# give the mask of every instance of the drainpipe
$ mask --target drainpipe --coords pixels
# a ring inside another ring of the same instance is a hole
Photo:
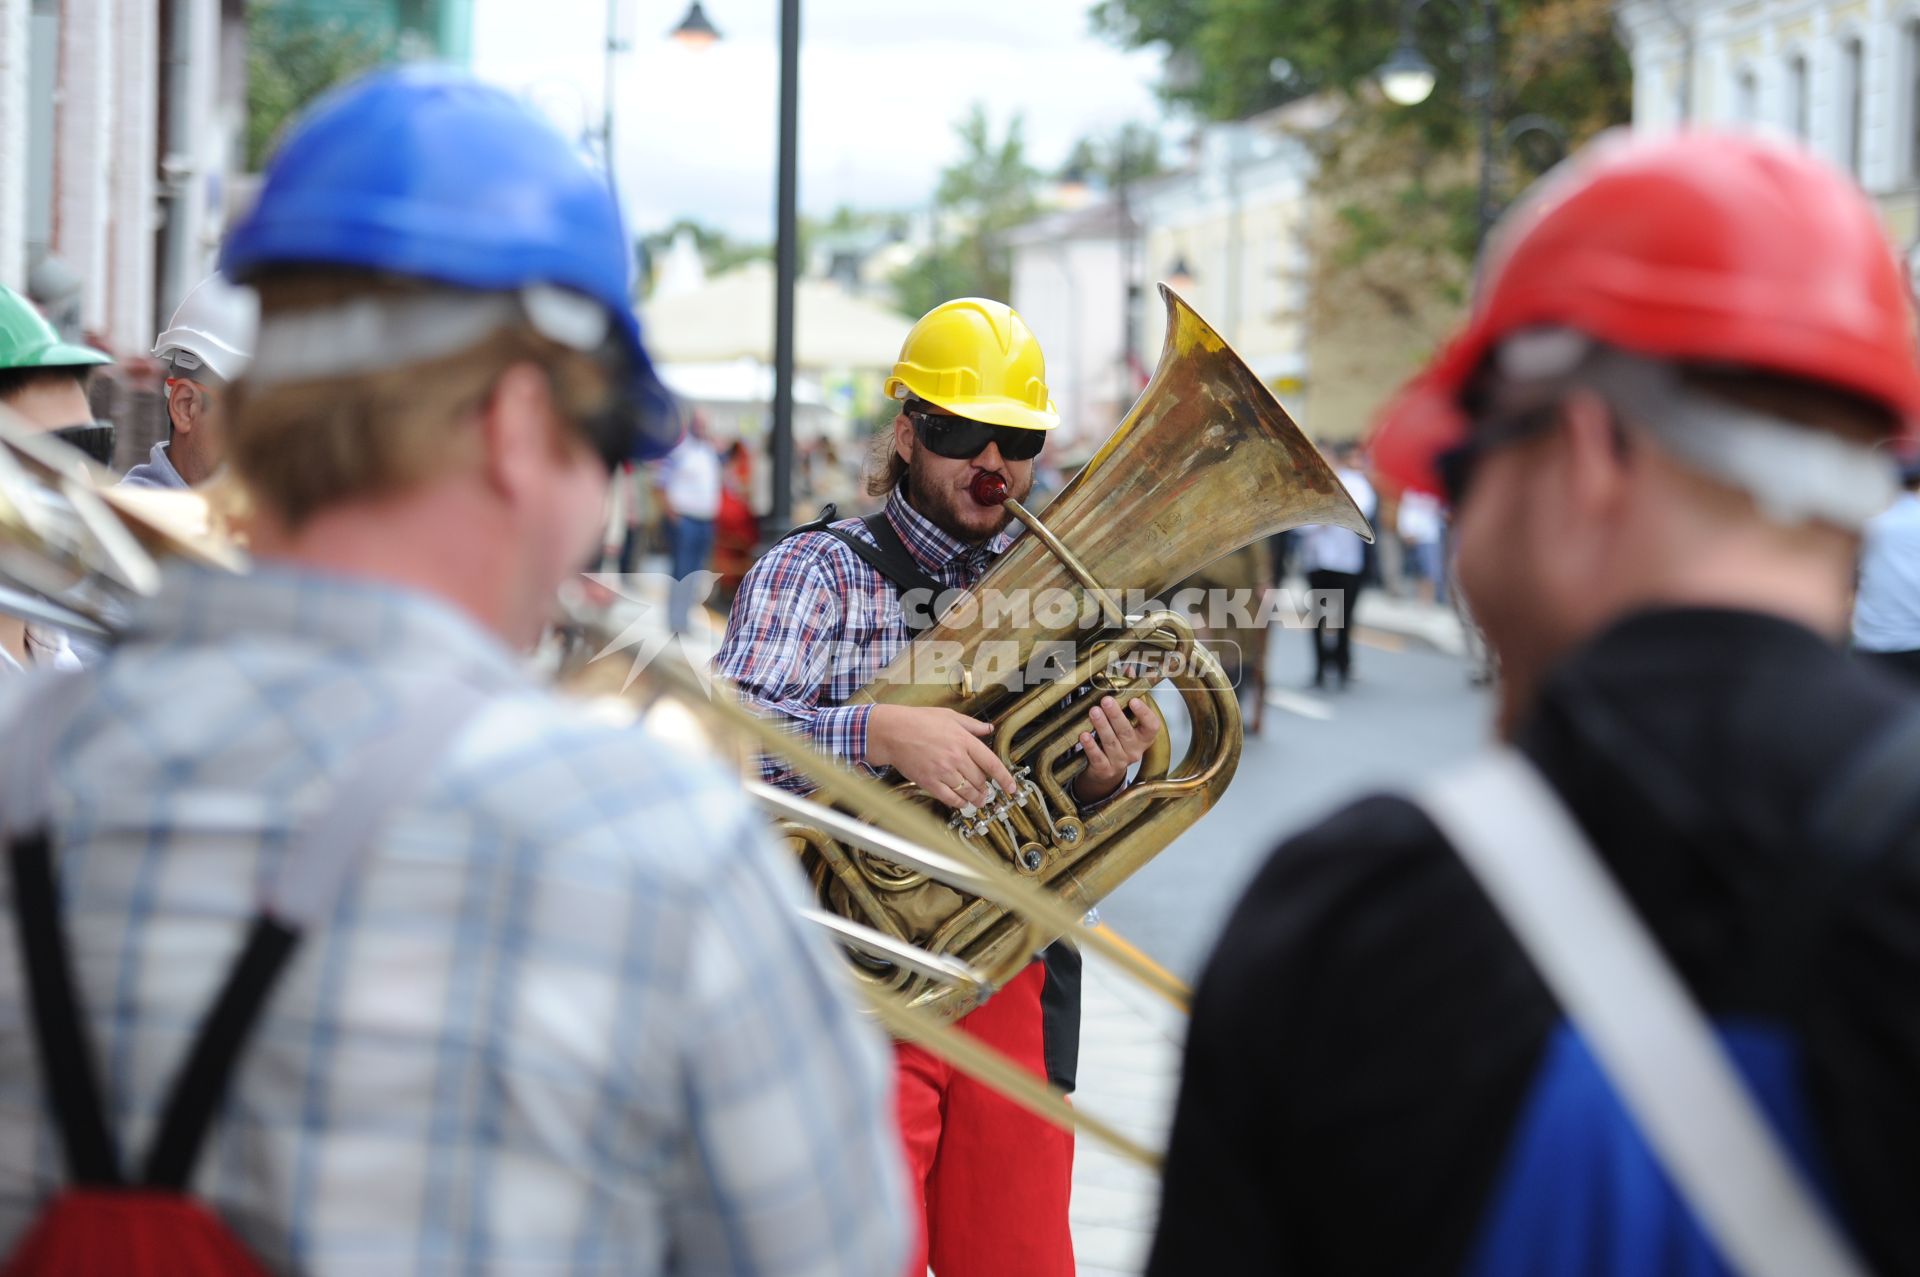
[[[161,89],[164,149],[160,161],[160,195],[164,214],[152,331],[158,332],[186,292],[197,280],[188,276],[195,271],[190,202],[195,186],[197,159],[192,142],[194,72],[192,50],[194,0],[166,0],[166,46]]]

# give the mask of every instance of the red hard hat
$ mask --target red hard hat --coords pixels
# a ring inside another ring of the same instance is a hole
[[[1469,426],[1459,404],[1462,391],[1491,350],[1515,331],[1541,326],[1571,329],[1619,349],[1682,362],[1741,366],[1831,386],[1884,406],[1900,420],[1907,438],[1920,437],[1920,378],[1909,286],[1868,200],[1852,182],[1796,145],[1754,136],[1691,132],[1640,138],[1622,131],[1602,136],[1545,179],[1505,217],[1489,244],[1474,312],[1466,328],[1379,414],[1369,441],[1371,462],[1391,484],[1438,492],[1434,456],[1464,439]]]

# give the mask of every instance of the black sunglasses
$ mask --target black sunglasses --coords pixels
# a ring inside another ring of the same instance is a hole
[[[977,456],[991,443],[996,444],[1002,457],[1009,461],[1030,460],[1038,455],[1045,443],[1045,434],[1042,430],[998,426],[966,418],[935,413],[916,400],[904,406],[903,410],[914,424],[918,438],[934,454],[948,459],[969,460]]]
[[[1469,490],[1473,473],[1488,453],[1542,432],[1556,425],[1560,419],[1560,404],[1554,402],[1538,406],[1496,423],[1474,427],[1465,441],[1438,454],[1433,462],[1447,505],[1457,511]]]
[[[578,418],[574,423],[611,474],[617,473],[622,465],[633,458],[634,449],[649,412],[633,390],[634,375],[631,360],[611,338],[596,354],[596,359],[606,371],[613,389],[607,402],[597,410]]]
[[[111,465],[115,446],[115,428],[113,423],[97,421],[57,428],[51,432],[55,438],[87,455],[93,461],[102,467]]]

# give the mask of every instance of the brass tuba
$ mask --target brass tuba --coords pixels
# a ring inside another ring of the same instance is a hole
[[[163,560],[187,557],[228,571],[246,571],[247,561],[237,544],[249,514],[245,494],[232,482],[187,492],[132,491],[101,486],[110,476],[91,467],[69,446],[38,432],[0,407],[0,613],[108,637],[120,631],[131,601],[156,589]],[[745,788],[770,813],[835,829],[851,843],[1020,912],[1055,933],[1076,932],[1083,943],[1173,1000],[1184,995],[1178,982],[1106,932],[1086,929],[1062,903],[1011,872],[972,858],[939,822],[874,781],[857,774],[711,691],[694,669],[670,659],[653,662],[638,681],[623,675],[622,663],[597,662],[586,654],[622,632],[621,622],[576,590],[560,599],[566,627],[580,629],[576,658],[556,670],[563,686],[619,722],[645,725],[655,737],[748,767],[755,747],[780,755],[862,819],[853,820],[817,802],[751,782]],[[901,1004],[896,996],[871,983],[861,990],[869,1009],[892,1033],[920,1045],[1050,1122],[1084,1131],[1140,1165],[1157,1167],[1157,1153],[1065,1098],[999,1052]],[[903,964],[929,979],[964,986],[978,998],[992,991],[980,974],[962,962],[926,953],[841,917],[803,909],[803,916],[855,950]]]
[[[1243,745],[1236,691],[1183,614],[1160,607],[1129,616],[1122,603],[1152,596],[1243,545],[1293,526],[1330,523],[1371,538],[1370,527],[1335,474],[1258,377],[1193,309],[1163,285],[1168,321],[1162,355],[1149,384],[1108,440],[1038,517],[1009,501],[1027,531],[974,588],[854,697],[852,703],[949,707],[993,724],[992,746],[1020,784],[1018,794],[993,793],[982,807],[951,813],[902,779],[901,796],[933,808],[965,843],[1082,910],[1092,907],[1202,816],[1231,781]],[[997,989],[1057,935],[991,902],[843,841],[816,825],[789,819],[780,824],[825,908],[930,953],[959,959]],[[1086,811],[1077,809],[1068,788],[1086,763],[1075,751],[1088,695],[1139,696],[1163,681],[1179,692],[1191,730],[1188,747],[1176,762],[1165,727],[1129,785]],[[956,1017],[979,1003],[979,989],[856,952],[855,969],[923,1010]],[[1044,645],[1055,659],[1037,686],[1029,676]]]

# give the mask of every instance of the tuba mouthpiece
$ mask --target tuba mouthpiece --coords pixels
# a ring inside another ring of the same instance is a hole
[[[1004,503],[1008,496],[1008,485],[1005,476],[995,472],[979,471],[970,483],[970,495],[975,502],[984,506],[995,506]]]

